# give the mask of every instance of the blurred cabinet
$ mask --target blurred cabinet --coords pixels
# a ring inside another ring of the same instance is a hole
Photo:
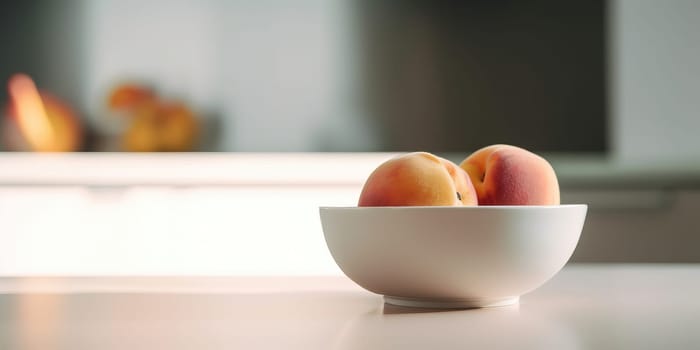
[[[584,190],[580,189],[572,190],[564,188],[562,192],[562,203],[589,203],[589,211],[582,235],[572,260],[578,262],[700,262],[700,224],[697,217],[700,212],[700,190],[691,188],[685,189],[672,189],[654,188],[639,190],[592,189]]]

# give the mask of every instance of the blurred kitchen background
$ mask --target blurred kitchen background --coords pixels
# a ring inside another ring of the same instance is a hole
[[[423,150],[441,154],[457,162],[480,146],[506,142],[536,151],[552,161],[560,177],[563,203],[589,203],[590,212],[574,262],[700,262],[700,224],[693,220],[700,209],[700,50],[698,44],[700,1],[619,0],[575,2],[521,0],[446,2],[435,1],[303,0],[298,1],[190,0],[33,0],[0,4],[0,79],[7,87],[0,94],[3,115],[0,176],[0,274],[140,274],[315,273],[338,272],[323,244],[317,212],[319,205],[354,205],[363,181],[372,169],[396,152]],[[76,153],[33,154],[33,150],[80,151]]]

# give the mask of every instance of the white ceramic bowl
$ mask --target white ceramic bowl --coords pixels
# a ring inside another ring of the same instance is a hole
[[[412,207],[321,207],[320,213],[325,239],[332,256],[343,272],[360,286],[372,292],[384,295],[386,302],[397,305],[439,308],[461,308],[499,306],[517,303],[520,296],[542,285],[559,271],[571,256],[578,242],[586,216],[587,205],[541,206]]]

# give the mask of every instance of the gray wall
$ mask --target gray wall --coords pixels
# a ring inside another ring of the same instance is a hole
[[[147,1],[69,0],[60,2],[39,0],[35,5],[4,5],[6,19],[19,18],[33,7],[41,9],[22,35],[22,25],[8,25],[3,34],[6,40],[16,37],[42,42],[14,60],[6,57],[1,60],[3,71],[17,67],[39,72],[42,86],[54,90],[80,106],[89,120],[101,119],[104,96],[112,85],[126,78],[140,78],[153,83],[169,96],[186,98],[206,114],[222,117],[223,150],[280,150],[286,148],[310,151],[320,148],[350,151],[358,139],[369,145],[378,142],[371,125],[365,123],[354,90],[358,83],[356,64],[348,59],[355,48],[349,3],[341,0],[301,0],[292,5],[285,1],[155,0]],[[696,136],[700,126],[700,49],[695,36],[700,30],[700,2],[691,0],[610,0],[610,128],[611,154],[617,162],[700,162],[700,142]],[[273,123],[281,132],[269,132]],[[45,28],[31,33],[30,28]]]
[[[62,1],[40,0],[9,2],[0,4],[0,42],[2,46],[0,58],[0,80],[2,88],[0,95],[0,103],[4,104],[7,98],[4,87],[8,77],[12,74],[22,72],[33,75],[40,87],[49,90],[73,104],[83,107],[85,98],[84,84],[86,80],[84,67],[87,51],[85,44],[85,28],[84,5],[83,0],[66,0]]]
[[[613,106],[611,116],[614,154],[619,162],[700,162],[700,61],[700,41],[698,37],[700,30],[700,2],[693,0],[673,0],[665,1],[643,0],[616,0],[611,2],[611,81],[613,94],[612,99]]]
[[[700,210],[700,116],[700,47],[698,43],[700,2],[691,0],[656,1],[652,0],[619,0],[611,2],[610,33],[611,56],[610,63],[611,102],[612,164],[599,166],[603,175],[608,167],[611,173],[627,168],[639,170],[631,172],[629,182],[618,176],[619,186],[601,185],[605,183],[604,176],[598,176],[598,181],[590,180],[588,185],[580,183],[581,188],[563,188],[562,195],[563,201],[589,203],[590,208],[585,227],[573,260],[588,262],[700,262],[700,226],[697,222],[697,214]]]
[[[221,149],[232,151],[314,151],[325,145],[332,148],[343,149],[370,134],[364,126],[352,122],[356,113],[351,107],[353,74],[349,51],[352,47],[352,38],[347,29],[347,2],[340,0],[263,1],[183,0],[119,1],[97,0],[85,2],[89,32],[86,42],[87,66],[85,102],[93,113],[93,118],[99,118],[100,108],[99,102],[109,88],[120,80],[130,77],[151,82],[166,95],[186,98],[200,110],[210,110],[211,114],[221,118]]]

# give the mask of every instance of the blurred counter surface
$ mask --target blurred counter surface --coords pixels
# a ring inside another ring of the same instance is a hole
[[[77,186],[182,185],[224,185],[306,184],[329,185],[362,185],[367,176],[376,166],[397,153],[135,153],[66,153],[58,154],[0,153],[0,186],[66,185]],[[555,166],[562,189],[604,189],[627,190],[661,189],[666,190],[700,188],[700,163],[686,160],[655,162],[620,162],[610,158],[594,156],[545,156]],[[444,154],[446,158],[459,162],[463,159],[463,155]]]
[[[192,271],[219,271],[218,257],[228,262],[238,259],[220,240],[225,236],[243,257],[254,247],[267,247],[269,241],[280,241],[315,258],[296,266],[294,249],[277,251],[273,266],[288,266],[315,271],[332,265],[326,249],[319,238],[318,206],[353,206],[368,175],[381,163],[394,155],[390,153],[76,153],[52,154],[0,153],[0,196],[4,223],[15,228],[4,230],[13,241],[22,236],[28,252],[35,250],[34,242],[48,239],[65,252],[74,252],[90,241],[96,252],[114,237],[119,237],[137,257],[132,257],[134,272],[141,262],[159,261],[156,271],[171,271],[172,266],[180,266],[181,256],[190,254],[190,240],[206,234],[211,240],[202,256],[217,256],[194,266]],[[572,260],[578,262],[700,262],[700,236],[696,216],[700,209],[700,161],[624,163],[605,158],[544,156],[553,163],[561,182],[561,203],[586,203],[589,209],[584,230]],[[22,271],[86,270],[86,265],[67,253],[48,265],[28,254],[21,255],[14,250],[3,256],[15,262],[7,268]],[[38,212],[60,222],[61,238],[56,238],[52,229],[45,231],[34,222]],[[124,266],[117,253],[98,257],[104,263],[89,271],[112,271]],[[169,230],[181,231],[180,241],[169,251],[161,250],[160,234]],[[302,234],[290,240],[286,220],[290,220]],[[258,223],[269,215],[287,218],[278,222],[265,220],[266,226]],[[141,226],[110,230],[130,222],[140,222]],[[212,232],[199,232],[200,222],[207,222]],[[443,155],[459,163],[464,155]],[[172,209],[186,213],[174,219]],[[158,260],[152,257],[152,251],[162,252]],[[198,231],[198,236],[189,237],[188,230]],[[173,224],[166,230],[162,225],[163,220]],[[238,220],[228,220],[234,209]],[[212,255],[211,249],[217,249],[218,255]],[[125,237],[123,229],[133,234]],[[279,260],[282,253],[288,260]]]
[[[520,305],[496,308],[452,311],[404,308],[383,304],[381,296],[363,290],[343,276],[302,277],[239,277],[0,277],[0,348],[10,350],[37,349],[270,349],[462,349],[466,348],[509,349],[696,349],[700,344],[700,335],[697,331],[697,317],[700,312],[700,265],[688,264],[570,264],[542,287],[522,297]]]

